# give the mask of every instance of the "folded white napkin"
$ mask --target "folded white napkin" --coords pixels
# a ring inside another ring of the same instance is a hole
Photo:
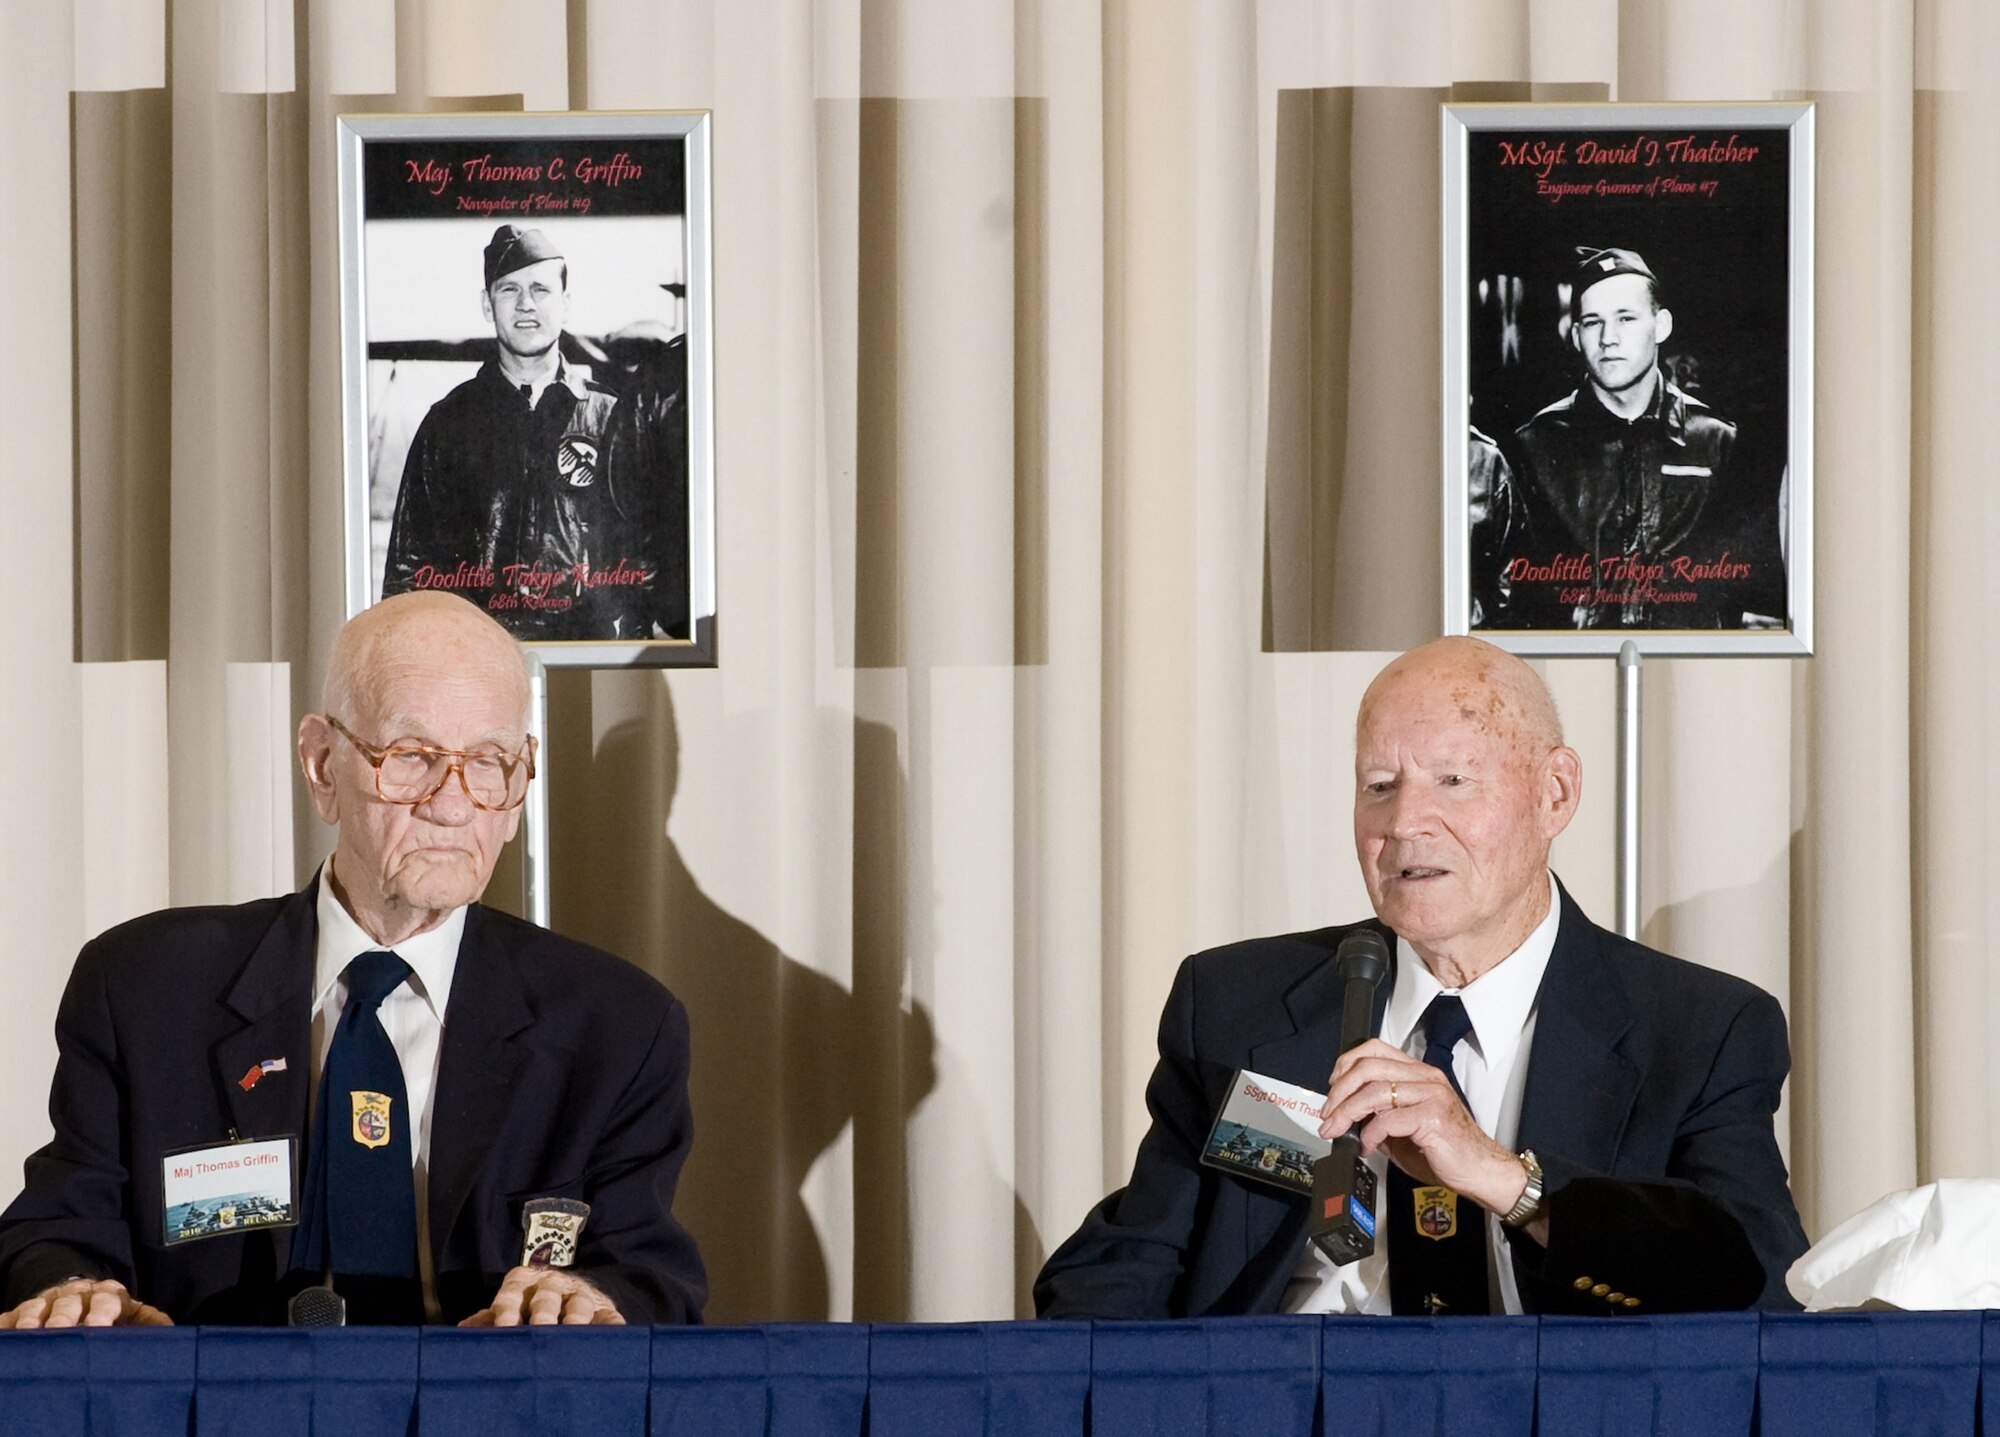
[[[1890,1307],[1909,1310],[2000,1309],[2000,1179],[1947,1179],[1884,1197],[1834,1229],[1799,1259],[1787,1273],[1787,1289],[1810,1311]]]

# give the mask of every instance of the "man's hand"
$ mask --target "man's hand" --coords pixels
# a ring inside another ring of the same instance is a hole
[[[1386,1149],[1391,1160],[1419,1183],[1448,1186],[1493,1212],[1508,1213],[1526,1189],[1526,1172],[1518,1158],[1481,1130],[1443,1072],[1376,1038],[1343,1053],[1336,1063],[1322,1112],[1321,1136],[1332,1138],[1361,1123],[1359,1135],[1364,1156]]]
[[[172,1320],[163,1312],[132,1297],[122,1283],[114,1280],[77,1278],[47,1289],[0,1315],[0,1329],[51,1329],[76,1327],[145,1326],[173,1326]]]
[[[516,1267],[506,1275],[491,1304],[458,1324],[462,1327],[510,1327],[520,1325],[623,1325],[625,1321],[609,1297],[584,1278],[559,1268]]]

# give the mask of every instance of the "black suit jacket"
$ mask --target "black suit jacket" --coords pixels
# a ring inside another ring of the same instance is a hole
[[[1639,1297],[1635,1312],[1793,1306],[1782,1285],[1786,1268],[1806,1248],[1772,1126],[1789,1061],[1784,1020],[1777,1001],[1750,983],[1657,953],[1596,927],[1563,892],[1557,940],[1540,990],[1518,1138],[1543,1163],[1551,1242],[1546,1250],[1518,1231],[1509,1240],[1524,1306],[1531,1312],[1606,1314],[1608,1293]],[[1170,1317],[1273,1312],[1304,1252],[1307,1199],[1199,1164],[1198,1155],[1238,1067],[1323,1091],[1338,1051],[1342,993],[1332,956],[1351,926],[1245,942],[1193,956],[1182,964],[1160,1023],[1160,1059],[1146,1091],[1152,1119],[1127,1186],[1104,1200],[1047,1262],[1034,1289],[1043,1316]],[[1378,990],[1377,1028],[1391,984]]]
[[[297,895],[236,906],[162,911],[112,929],[83,948],[57,1014],[58,1063],[50,1100],[55,1139],[26,1160],[26,1189],[0,1217],[0,1300],[9,1306],[71,1275],[114,1277],[180,1322],[281,1323],[293,1229],[260,1230],[165,1246],[161,1158],[173,1149],[295,1134],[303,1167],[311,1064],[310,1011],[316,929],[316,883]],[[476,904],[469,909],[446,1013],[433,1107],[427,1218],[442,1317],[454,1322],[483,1306],[522,1254],[521,1204],[539,1196],[578,1197],[592,1206],[574,1262],[634,1322],[698,1322],[706,1284],[694,1242],[669,1214],[674,1188],[691,1141],[688,1022],[682,1005],[652,978],[616,958]],[[246,1092],[238,1080],[268,1058],[286,1062]]]

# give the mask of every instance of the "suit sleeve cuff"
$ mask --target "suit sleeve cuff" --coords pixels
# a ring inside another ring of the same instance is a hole
[[[45,1290],[77,1278],[127,1280],[102,1258],[61,1243],[41,1242],[26,1248],[9,1266],[0,1298],[9,1309]]]

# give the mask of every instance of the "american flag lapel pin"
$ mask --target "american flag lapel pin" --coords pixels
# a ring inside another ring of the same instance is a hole
[[[246,1092],[253,1090],[259,1081],[268,1073],[283,1072],[287,1070],[287,1060],[282,1057],[264,1060],[253,1066],[238,1080],[240,1088]]]

